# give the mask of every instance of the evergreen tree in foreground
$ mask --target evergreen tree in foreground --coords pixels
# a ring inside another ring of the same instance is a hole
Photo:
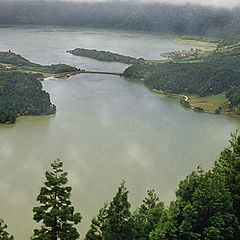
[[[86,240],[104,240],[103,236],[104,232],[103,233],[103,228],[108,216],[108,205],[109,204],[105,203],[103,208],[100,209],[98,214],[97,217],[93,218],[91,222],[90,228],[86,234],[85,239]]]
[[[36,199],[42,204],[38,207],[34,207],[33,210],[34,215],[33,218],[36,222],[43,222],[42,228],[34,230],[33,240],[74,240],[79,238],[79,234],[77,229],[73,226],[81,222],[81,217],[80,213],[74,213],[74,208],[71,204],[70,197],[72,188],[66,185],[68,181],[67,176],[67,172],[63,172],[62,168],[63,164],[58,158],[51,165],[53,169],[52,171],[46,171],[45,175],[47,180],[44,187],[41,188],[40,193]]]
[[[237,131],[235,134],[231,134],[230,146],[222,151],[219,158],[215,163],[214,170],[215,174],[218,174],[222,176],[226,183],[226,184],[230,191],[233,201],[233,205],[235,213],[238,218],[240,224],[240,134],[239,136]]]
[[[224,149],[212,170],[205,172],[200,168],[193,172],[180,182],[178,190],[176,192],[176,200],[171,203],[165,214],[160,220],[155,229],[153,229],[150,235],[150,240],[159,240],[161,239],[168,240],[235,240],[240,239],[240,180],[240,136],[233,134],[230,143],[230,147]]]
[[[125,182],[122,182],[118,189],[118,191],[109,205],[105,203],[104,208],[100,209],[97,217],[93,218],[90,228],[85,236],[85,240],[133,240],[133,225],[132,216],[130,210],[130,204],[128,201],[128,192],[125,186]]]
[[[12,235],[11,237],[8,232],[6,230],[7,226],[1,218],[0,221],[0,239],[3,240],[12,240],[14,239]]]
[[[125,186],[125,182],[123,181],[119,187],[118,190],[117,194],[116,194],[111,202],[107,212],[107,217],[104,224],[103,229],[103,239],[106,240],[132,240],[133,238],[133,226],[131,216],[130,208],[130,204],[128,201],[128,192]]]
[[[159,198],[155,192],[155,190],[148,190],[147,192],[148,194],[143,201],[141,205],[133,215],[134,231],[134,238],[138,240],[147,240],[149,239],[149,235],[153,229],[155,229],[160,220],[161,219],[164,212],[164,203],[159,201]]]

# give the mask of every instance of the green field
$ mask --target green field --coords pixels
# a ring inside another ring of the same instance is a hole
[[[220,93],[222,94],[208,96],[206,97],[200,97],[196,95],[189,96],[189,102],[191,106],[195,108],[196,107],[201,107],[206,112],[214,112],[220,107],[224,105],[229,100],[225,97],[225,93]]]

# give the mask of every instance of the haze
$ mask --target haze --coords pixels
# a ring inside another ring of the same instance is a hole
[[[162,3],[179,4],[183,4],[187,3],[205,5],[209,5],[217,7],[223,7],[232,8],[238,6],[240,6],[239,0],[128,0],[129,3],[129,1],[136,2],[158,2]],[[82,1],[86,2],[106,1],[115,1],[113,0],[60,0],[63,1],[73,1],[78,2]],[[119,2],[119,0],[114,0],[117,1]]]
[[[240,7],[240,5],[239,0],[129,0],[125,2],[142,2],[146,3],[155,2],[161,3],[180,4],[184,4],[188,3],[193,4],[208,6],[221,7],[229,8]],[[59,0],[57,1],[69,2],[121,2],[118,0]],[[32,0],[5,0],[6,1],[16,1],[20,2],[29,1],[34,1]],[[57,0],[38,0],[41,1],[55,1]],[[3,2],[4,0],[0,0]]]

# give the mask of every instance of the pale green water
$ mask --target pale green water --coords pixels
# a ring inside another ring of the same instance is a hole
[[[88,228],[89,220],[95,215],[106,200],[111,200],[123,178],[127,181],[127,186],[130,191],[130,198],[133,208],[140,204],[141,200],[145,197],[147,189],[155,188],[160,197],[164,201],[174,200],[174,192],[180,179],[182,179],[199,165],[207,169],[211,168],[220,151],[226,146],[230,133],[240,127],[240,119],[206,114],[199,114],[181,107],[176,100],[153,93],[141,83],[114,76],[98,75],[86,75],[75,76],[66,80],[48,80],[44,82],[44,88],[50,93],[52,101],[57,105],[57,114],[53,117],[23,117],[18,119],[16,124],[12,126],[0,125],[0,216],[9,224],[9,231],[14,234],[16,240],[29,239],[35,225],[32,220],[32,207],[38,204],[35,200],[40,188],[43,184],[45,171],[49,168],[51,162],[59,156],[64,162],[65,170],[69,171],[69,184],[73,187],[72,198],[75,209],[83,214],[83,221],[79,227],[82,234]],[[151,58],[157,58],[161,52],[183,49],[187,49],[191,47],[174,42],[174,37],[150,35],[135,33],[63,28],[26,27],[16,28],[0,28],[0,50],[6,50],[10,49],[35,62],[46,64],[63,62],[89,70],[101,70],[122,71],[127,65],[116,63],[105,63],[70,55],[64,52],[71,48],[80,47],[107,50],[138,57]]]

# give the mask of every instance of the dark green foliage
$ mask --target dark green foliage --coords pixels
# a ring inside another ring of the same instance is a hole
[[[32,239],[37,240],[55,240],[60,239],[65,240],[69,239],[74,240],[79,238],[79,234],[77,229],[73,226],[81,222],[81,217],[80,213],[74,213],[74,208],[71,204],[70,197],[72,188],[66,185],[68,181],[67,176],[67,172],[63,172],[62,168],[63,164],[58,158],[51,165],[53,169],[52,171],[46,171],[45,175],[47,180],[44,187],[41,188],[40,193],[37,198],[41,205],[38,207],[34,207],[33,210],[34,215],[33,218],[36,222],[42,222],[43,226],[39,229],[35,229]]]
[[[171,203],[169,208],[160,220],[156,228],[150,233],[150,240],[168,239],[183,240],[195,239],[214,240],[233,240],[240,239],[240,167],[240,136],[234,134],[230,142],[230,147],[225,149],[221,154],[219,158],[216,162],[213,170],[205,173],[199,168],[197,172],[193,172],[184,180],[180,182],[179,187],[176,193],[177,200]]]
[[[98,51],[94,49],[92,50],[79,48],[75,48],[77,49],[67,51],[67,52],[77,56],[79,56],[91,58],[101,61],[114,62],[119,62],[129,64],[137,63],[139,61],[144,61],[144,59],[138,59],[128,56],[120,55],[120,54],[103,51]]]
[[[33,63],[22,57],[21,55],[13,53],[14,52],[8,51],[10,52],[0,52],[0,62],[3,63],[12,64],[14,68],[15,67],[16,67],[20,69],[34,71],[46,73],[50,73],[54,74],[58,73],[69,72],[77,71],[78,69],[74,67],[69,66],[64,64],[60,64],[48,66],[41,66],[43,65]]]
[[[104,240],[104,229],[108,216],[108,207],[107,203],[105,203],[103,208],[100,209],[98,214],[97,217],[93,218],[92,222],[91,223],[90,228],[86,234],[85,239],[86,240]]]
[[[178,239],[185,240],[192,239],[223,240],[230,239],[232,240],[239,239],[240,235],[239,226],[239,222],[233,208],[233,200],[229,191],[222,177],[216,175],[212,172],[203,173],[201,169],[197,172],[194,172],[179,184],[179,190],[176,192],[177,200],[171,204],[165,219],[161,220],[158,226],[151,234],[150,240],[165,239]]]
[[[118,191],[109,205],[105,204],[103,208],[99,212],[98,216],[92,220],[90,228],[85,237],[85,240],[133,240],[133,224],[131,216],[130,208],[130,204],[128,201],[128,192],[125,186],[124,182],[119,186]]]
[[[1,106],[0,115],[0,123],[8,123],[12,124],[15,123],[16,119],[16,113],[14,112],[9,111],[5,109],[4,110]]]
[[[231,107],[232,106],[236,106],[240,105],[240,86],[233,86],[228,92],[227,90],[226,97],[229,99]]]
[[[130,209],[130,204],[128,201],[128,192],[125,186],[124,182],[119,186],[117,194],[115,195],[113,199],[110,203],[107,213],[107,217],[103,227],[103,239],[106,240],[131,240],[133,235],[132,230],[132,225]]]
[[[217,174],[221,175],[230,191],[233,201],[233,203],[234,209],[240,223],[240,134],[238,137],[237,134],[232,134],[232,138],[230,141],[230,147],[223,149],[225,150],[221,152],[219,159],[215,162],[214,170],[213,168],[215,174]]]
[[[51,105],[49,94],[42,89],[42,84],[38,79],[38,75],[32,74],[22,73],[18,71],[0,71],[0,123],[10,122],[14,123],[17,115],[37,115],[50,114],[55,113],[56,108],[52,103]]]
[[[148,195],[143,201],[143,203],[139,208],[133,215],[133,217],[134,239],[143,240],[147,240],[149,239],[149,235],[153,229],[155,229],[161,218],[164,211],[164,204],[161,202],[159,202],[159,199],[154,190],[150,190],[148,191]]]
[[[126,77],[139,78],[144,78],[146,85],[158,90],[161,90],[173,93],[182,93],[197,94],[201,96],[206,96],[221,93],[228,90],[232,86],[238,86],[240,83],[240,59],[238,56],[240,49],[230,53],[217,53],[213,52],[210,56],[204,58],[204,61],[195,62],[189,63],[191,62],[145,62],[134,64],[125,70],[124,74]]]
[[[0,239],[3,240],[12,240],[14,239],[12,235],[8,235],[10,234],[6,231],[7,227],[7,226],[1,218],[0,220]]]

